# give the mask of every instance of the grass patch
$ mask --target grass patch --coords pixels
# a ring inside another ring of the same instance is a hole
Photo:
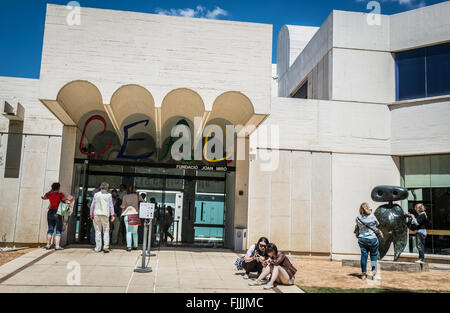
[[[374,288],[350,289],[335,288],[329,287],[317,287],[301,286],[297,286],[301,289],[306,293],[440,293],[443,291],[433,290],[406,290],[396,289]]]

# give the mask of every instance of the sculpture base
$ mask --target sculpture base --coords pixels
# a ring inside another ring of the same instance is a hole
[[[413,272],[418,272],[429,271],[429,266],[427,263],[421,264],[418,263],[404,262],[386,261],[380,260],[382,261],[378,261],[380,270],[390,271]],[[355,267],[360,268],[360,260],[355,260],[344,259],[342,262],[342,266]],[[368,261],[367,268],[370,269],[371,267],[369,259]]]

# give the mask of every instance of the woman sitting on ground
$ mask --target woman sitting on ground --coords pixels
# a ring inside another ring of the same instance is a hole
[[[242,265],[245,271],[244,279],[248,279],[250,272],[257,272],[258,276],[262,273],[263,268],[267,265],[265,263],[266,257],[266,248],[270,241],[265,237],[261,237],[257,242],[257,243],[252,245],[248,250],[245,256],[244,262]]]
[[[274,288],[274,283],[276,282],[285,285],[293,285],[295,280],[295,275],[297,271],[290,261],[288,257],[283,253],[279,252],[275,244],[271,243],[266,247],[267,254],[269,258],[267,261],[267,265],[257,280],[253,281],[248,284],[251,286],[262,285],[267,276],[272,273],[270,280],[264,287],[264,289],[269,289]]]

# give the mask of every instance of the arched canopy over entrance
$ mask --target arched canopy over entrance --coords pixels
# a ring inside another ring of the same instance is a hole
[[[105,111],[101,94],[97,87],[88,81],[74,81],[69,83],[62,88],[58,94],[57,99],[58,103],[62,106],[75,123],[77,124],[86,112],[97,111],[103,112]]]
[[[254,114],[254,108],[249,98],[240,92],[231,91],[221,94],[215,101],[210,115],[208,121],[208,123],[215,119],[219,119],[227,121],[235,125],[240,125],[245,126],[250,119]]]
[[[139,114],[144,119],[146,118],[152,121],[152,125],[155,125],[155,103],[152,94],[144,87],[132,84],[123,86],[116,91],[111,98],[110,104],[111,114],[113,117],[113,121],[118,126],[120,135],[121,137],[125,121],[130,122],[129,117],[134,114]],[[154,126],[149,132],[152,137],[156,138],[156,130]]]
[[[173,128],[178,125],[187,125],[190,130],[192,150],[196,150],[195,143],[203,143],[205,127],[214,124],[225,130],[226,126],[256,126],[263,121],[264,116],[256,114],[251,100],[245,95],[238,91],[230,91],[220,94],[215,100],[210,111],[205,111],[206,106],[202,98],[196,91],[186,88],[180,88],[170,91],[164,98],[159,108],[155,103],[152,93],[143,86],[132,84],[125,85],[117,89],[112,96],[109,104],[103,102],[103,98],[98,88],[90,82],[82,80],[77,80],[69,83],[62,87],[55,100],[41,100],[66,126],[76,126],[78,135],[77,147],[81,154],[90,151],[94,153],[106,151],[104,157],[111,161],[115,155],[138,156],[134,160],[139,160],[141,156],[158,161],[171,158],[162,158],[170,149],[170,145],[179,138],[172,138],[171,133]],[[248,136],[247,132],[243,132],[239,135]]]
[[[205,110],[203,101],[199,94],[190,89],[184,88],[176,89],[168,93],[164,99],[161,106],[161,137],[160,141],[162,145],[162,149],[167,140],[167,139],[171,137],[171,130],[177,125],[183,124],[190,127],[191,139],[194,143],[196,134],[194,132],[194,124],[196,119],[200,120],[200,124],[203,122],[205,114]],[[201,126],[199,130],[203,129]]]

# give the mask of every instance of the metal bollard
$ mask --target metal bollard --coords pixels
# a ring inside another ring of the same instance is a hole
[[[147,238],[148,224],[148,220],[145,220],[144,225],[144,240],[142,248],[142,262],[141,267],[136,267],[134,270],[134,272],[143,273],[147,273],[152,272],[152,268],[150,267],[146,267],[146,261],[145,263],[146,254]]]
[[[150,219],[149,226],[148,242],[147,247],[146,256],[151,257],[156,256],[156,254],[152,253],[151,252],[151,248],[152,230],[152,219]]]

